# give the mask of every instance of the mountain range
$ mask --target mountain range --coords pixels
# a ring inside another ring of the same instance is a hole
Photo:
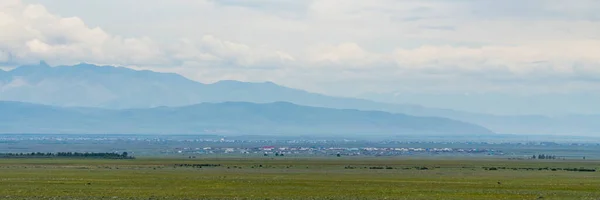
[[[498,133],[519,134],[554,134],[595,135],[600,128],[600,115],[575,115],[553,116],[531,115],[494,115],[425,107],[417,105],[385,103],[353,98],[334,97],[281,86],[271,82],[253,83],[234,81],[222,81],[211,84],[205,84],[190,80],[177,74],[148,71],[140,71],[122,67],[100,66],[85,63],[72,66],[62,66],[52,67],[41,61],[40,64],[23,66],[7,71],[0,71],[0,100],[25,102],[63,107],[90,107],[106,109],[144,109],[164,106],[173,107],[182,107],[200,103],[241,102],[262,103],[287,102],[304,106],[341,109],[353,109],[365,111],[379,111],[417,116],[441,117],[480,125]]]
[[[334,136],[366,136],[463,135],[490,135],[491,131],[483,127],[459,121],[436,117],[418,117],[400,114],[395,114],[378,111],[363,111],[347,109],[336,109],[302,106],[284,102],[261,104],[242,102],[204,103],[179,107],[162,107],[139,109],[123,109],[119,110],[95,108],[69,108],[17,102],[2,101],[0,105],[0,133],[93,133],[116,134],[207,134],[234,135],[276,135],[317,136],[321,135]]]
[[[600,87],[597,91],[549,93],[523,93],[519,92],[511,93],[505,93],[481,90],[477,92],[458,93],[458,92],[441,93],[425,92],[400,92],[378,93],[375,92],[358,95],[358,98],[362,98],[379,102],[397,104],[417,103],[426,107],[443,108],[471,112],[500,115],[545,115],[554,116],[558,115],[581,114],[593,115],[600,113],[600,95]]]

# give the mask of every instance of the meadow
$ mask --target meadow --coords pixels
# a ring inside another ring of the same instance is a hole
[[[195,159],[173,158],[144,158],[132,160],[72,159],[0,159],[0,199],[600,199],[600,172],[595,171],[600,165],[598,161],[553,160],[549,161],[535,160],[467,159],[385,158],[200,158]]]

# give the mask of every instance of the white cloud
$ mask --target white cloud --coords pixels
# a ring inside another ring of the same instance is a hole
[[[0,16],[3,20],[0,26],[2,30],[0,41],[0,49],[11,54],[14,62],[36,62],[40,60],[47,60],[52,63],[61,64],[80,62],[114,63],[133,64],[164,64],[166,59],[160,48],[148,38],[124,38],[108,34],[98,27],[94,28],[88,27],[80,18],[74,17],[65,18],[49,13],[44,6],[36,4],[24,4],[16,2],[7,6],[0,7]]]
[[[9,53],[4,51],[0,51],[0,63],[5,63],[9,61],[10,57]]]
[[[547,73],[572,74],[579,70],[587,70],[582,73],[600,72],[600,48],[595,48],[600,42],[593,40],[589,41],[559,42],[550,42],[539,44],[535,44],[516,46],[494,46],[472,47],[436,46],[425,46],[414,49],[398,49],[395,53],[395,57],[398,64],[405,67],[428,68],[445,68],[445,70],[487,71],[491,68],[503,68],[517,75],[521,75],[535,73]],[[580,65],[592,67],[586,68],[581,68]]]
[[[18,77],[7,83],[4,83],[0,82],[0,91],[8,90],[14,88],[19,88],[25,86],[29,86],[29,84],[26,80]]]
[[[198,48],[214,54],[219,57],[223,61],[232,61],[241,66],[248,66],[267,63],[272,61],[278,64],[282,64],[287,61],[294,61],[294,58],[290,55],[280,51],[271,51],[259,48],[252,48],[247,45],[223,40],[211,35],[206,35],[199,41]]]
[[[359,0],[253,1],[227,0],[169,1],[149,0],[142,3],[137,1],[107,0],[95,2],[67,0],[48,1],[38,0],[24,0],[24,2],[42,2],[45,6],[12,0],[4,0],[0,5],[0,30],[0,46],[0,61],[35,62],[41,58],[53,63],[89,62],[124,65],[178,72],[202,82],[211,82],[222,79],[235,79],[247,81],[272,81],[286,85],[334,94],[369,92],[373,90],[449,90],[463,92],[478,90],[513,90],[516,84],[524,90],[538,91],[549,85],[568,85],[564,90],[586,90],[595,86],[600,76],[600,14],[598,1],[584,0],[569,4],[559,0],[451,1],[388,0],[370,1]]]
[[[7,31],[1,32],[0,49],[13,55],[12,62],[36,62],[40,60],[46,60],[53,64],[69,64],[79,62],[143,66],[171,66],[184,62],[209,62],[216,65],[230,65],[249,66],[270,64],[274,66],[294,59],[290,54],[265,48],[252,48],[244,44],[223,40],[208,34],[198,41],[182,40],[175,44],[167,43],[159,43],[148,37],[124,37],[108,33],[98,27],[90,28],[79,17],[62,17],[48,12],[46,8],[39,4],[26,4],[15,1],[0,8],[0,28]]]
[[[346,68],[353,67],[367,67],[370,65],[374,65],[382,63],[384,60],[384,56],[369,52],[365,50],[356,43],[342,43],[338,45],[322,45],[311,48],[308,53],[307,62],[314,64],[324,65],[329,66]]]

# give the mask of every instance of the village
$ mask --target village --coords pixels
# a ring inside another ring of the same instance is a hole
[[[216,147],[176,148],[160,152],[163,154],[173,154],[188,155],[192,157],[199,155],[237,155],[260,156],[273,157],[296,156],[335,156],[339,157],[346,156],[396,156],[427,155],[450,155],[454,156],[458,154],[469,155],[504,155],[503,152],[491,149],[474,149],[452,148],[390,148],[368,147],[346,147],[342,148],[338,147],[301,147],[271,146],[261,146],[263,147],[246,148]]]
[[[460,142],[417,140],[369,140],[333,139],[295,138],[267,137],[230,137],[210,135],[115,135],[65,134],[47,135],[25,134],[7,134],[0,137],[0,150],[5,153],[58,152],[127,152],[136,157],[170,156],[187,158],[216,157],[357,157],[389,157],[393,156],[402,157],[492,157],[522,159],[528,159],[538,154],[555,155],[560,158],[598,158],[599,143],[576,143],[566,142],[562,143],[539,141],[509,142],[502,141],[494,142],[488,142],[466,141]],[[578,149],[578,153],[573,153],[570,149]]]

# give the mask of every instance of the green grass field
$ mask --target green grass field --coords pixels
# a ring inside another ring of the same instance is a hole
[[[0,199],[579,199],[600,199],[600,172],[585,172],[564,170],[575,168],[595,169],[600,167],[600,162],[592,161],[538,161],[423,159],[372,158],[354,159],[344,158],[314,159],[288,158],[266,159],[257,158],[249,159],[214,159],[148,159],[126,160],[26,159],[0,159]],[[187,167],[183,164],[217,164],[221,166]]]

